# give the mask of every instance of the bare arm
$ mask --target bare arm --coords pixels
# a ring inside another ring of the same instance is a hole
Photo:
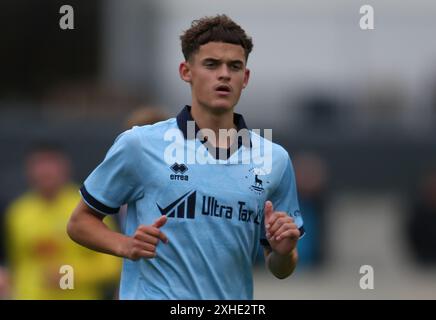
[[[265,224],[266,236],[270,245],[270,248],[264,246],[264,254],[267,268],[279,279],[284,279],[293,273],[297,264],[298,260],[297,244],[300,234],[297,226],[291,217],[285,212],[274,211],[273,205],[270,201],[266,201],[264,210],[265,214]]]
[[[298,261],[298,256],[297,249],[295,249],[289,254],[285,255],[281,255],[275,252],[268,248],[264,248],[264,251],[266,266],[271,272],[273,274],[279,279],[283,279],[291,275],[295,269]]]
[[[109,229],[103,222],[104,215],[97,212],[92,209],[81,199],[78,205],[73,212],[67,226],[67,232],[71,239],[77,243],[93,250],[117,256],[136,260],[142,257],[147,258],[151,258],[155,257],[156,247],[160,239],[167,244],[167,238],[164,233],[159,230],[167,221],[167,217],[163,216],[156,220],[153,225],[148,226],[140,225],[132,237],[127,236]]]

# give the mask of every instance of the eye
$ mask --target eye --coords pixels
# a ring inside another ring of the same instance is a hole
[[[242,66],[239,64],[232,64],[231,67],[232,69],[237,71],[242,69]]]
[[[204,63],[204,66],[208,68],[212,68],[216,66],[216,63],[211,61],[208,61]]]

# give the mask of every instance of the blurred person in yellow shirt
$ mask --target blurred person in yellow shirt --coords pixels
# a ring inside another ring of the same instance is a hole
[[[0,266],[0,300],[2,300],[8,297],[10,289],[9,286],[9,275],[7,271],[7,269],[2,266]]]
[[[26,173],[31,189],[10,204],[6,212],[6,235],[7,265],[9,270],[11,287],[10,297],[14,299],[102,299],[115,297],[115,289],[119,280],[121,262],[119,258],[89,250],[73,242],[66,233],[66,226],[71,212],[75,207],[80,198],[78,187],[70,181],[70,161],[60,147],[54,144],[44,143],[34,147],[26,159]],[[61,267],[66,265],[72,267],[71,272],[61,273]],[[105,222],[111,229],[115,229],[115,224],[109,218]],[[69,287],[65,288],[61,283],[68,276]]]

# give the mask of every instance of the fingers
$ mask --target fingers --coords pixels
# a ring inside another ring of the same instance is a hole
[[[152,258],[156,257],[156,248],[160,240],[164,242],[164,243],[168,243],[168,238],[159,228],[166,224],[168,218],[166,216],[162,216],[157,219],[152,225],[140,225],[137,229],[134,234],[130,239],[128,253],[127,257],[133,260],[137,260],[142,257],[143,258]]]
[[[264,213],[265,225],[267,229],[271,227],[275,222],[278,218],[283,217],[287,217],[288,215],[284,212],[274,212],[274,210],[273,205],[271,201],[267,201],[265,202]]]
[[[148,243],[153,245],[157,245],[159,241],[159,240],[157,237],[149,235],[145,233],[139,232],[134,235],[134,239],[137,239],[141,241],[142,242]]]
[[[162,227],[166,223],[168,219],[166,215],[164,215],[155,220],[153,224],[151,225],[154,227],[158,228]]]
[[[165,243],[168,243],[168,239],[166,235],[161,231],[157,228],[150,227],[149,234],[159,239]]]
[[[137,239],[134,239],[134,240],[133,244],[135,249],[137,252],[138,253],[144,252],[155,253],[156,251],[156,245],[149,243],[147,243]]]
[[[271,201],[267,201],[265,202],[264,211],[264,218],[267,229],[270,224],[270,220],[272,215],[273,217],[273,212],[274,210],[273,205]]]
[[[166,235],[161,231],[159,231],[159,233],[158,238],[163,241],[163,242],[167,244],[169,241]]]
[[[149,243],[144,241],[140,239],[138,239],[145,235],[136,232],[134,236],[130,240],[128,257],[127,255],[126,257],[133,260],[137,260],[141,258],[152,258],[156,257],[156,244]],[[157,240],[155,237],[154,239],[157,244]]]
[[[153,226],[146,226],[142,225],[136,230],[143,233],[143,234],[151,236],[155,238],[159,239],[165,243],[168,243],[168,239],[166,235],[158,228]],[[159,219],[155,221],[158,221],[162,218],[159,218]],[[167,220],[166,216],[165,217]]]
[[[300,231],[297,229],[292,228],[284,231],[275,238],[277,242],[285,238],[289,238],[293,239],[298,240],[300,236]]]
[[[280,236],[286,231],[289,230],[298,230],[298,228],[296,224],[292,222],[293,221],[289,219],[285,219],[283,224],[280,225],[275,231],[267,233],[267,237],[269,238],[277,241],[281,239],[278,238],[284,238]],[[280,220],[276,221],[279,222],[279,221]]]
[[[267,238],[273,240],[279,240],[289,236],[294,236],[295,231],[287,231],[290,230],[294,230],[298,231],[298,229],[292,217],[291,217],[285,212],[274,212],[273,205],[271,201],[266,201],[264,209],[265,227],[266,233]],[[297,237],[299,237],[299,231]]]
[[[293,219],[286,214],[284,213],[277,213],[273,218],[272,222],[269,228],[266,229],[266,230],[270,235],[274,235],[279,228],[286,224],[293,223]]]
[[[133,260],[136,260],[142,257],[143,258],[152,258],[156,257],[156,252],[152,252],[145,250],[138,250],[134,253],[134,256]]]

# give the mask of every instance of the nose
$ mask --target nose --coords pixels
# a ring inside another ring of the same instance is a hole
[[[231,74],[229,68],[226,64],[222,64],[218,70],[218,79],[222,81],[223,80],[230,80]]]

